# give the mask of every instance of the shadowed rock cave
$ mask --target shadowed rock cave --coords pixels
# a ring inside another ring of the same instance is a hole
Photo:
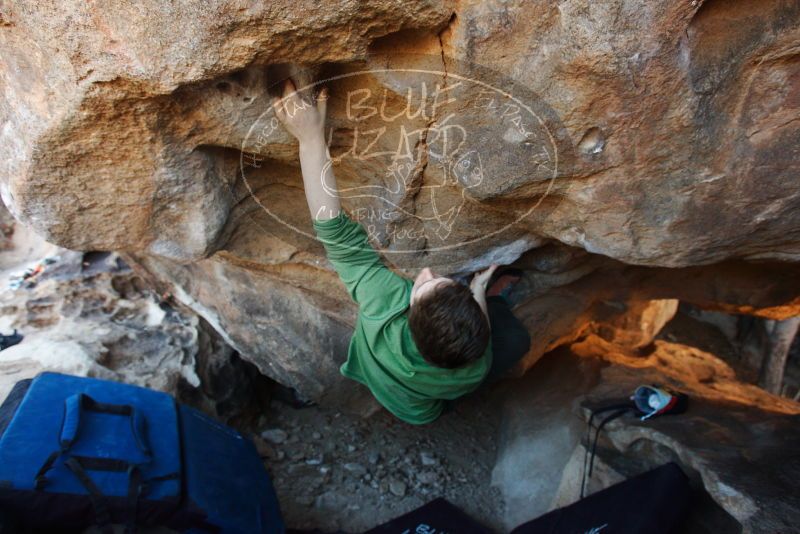
[[[589,405],[629,394],[640,384],[660,383],[689,393],[693,405],[687,415],[644,423],[628,418],[610,423],[599,443],[593,492],[672,459],[689,475],[697,503],[685,532],[783,532],[796,523],[798,505],[792,477],[800,471],[795,448],[800,378],[796,333],[800,304],[800,203],[798,142],[800,6],[797,1],[591,2],[376,2],[316,4],[280,1],[238,9],[228,2],[98,6],[48,2],[0,6],[0,117],[0,194],[6,207],[3,268],[7,274],[51,253],[62,259],[35,287],[6,290],[2,326],[30,332],[29,338],[2,361],[9,377],[51,368],[142,384],[174,393],[255,435],[291,527],[360,531],[443,494],[499,532],[577,499]],[[507,381],[459,401],[453,411],[425,430],[394,422],[364,387],[340,375],[358,312],[315,238],[305,199],[296,140],[276,121],[269,103],[288,76],[308,95],[328,86],[327,141],[344,209],[364,226],[389,268],[410,278],[427,266],[444,275],[463,276],[501,262],[524,272],[513,296],[514,311],[533,338],[530,350]],[[56,344],[68,348],[49,360],[35,354]],[[257,437],[276,428],[288,435],[278,440]]]

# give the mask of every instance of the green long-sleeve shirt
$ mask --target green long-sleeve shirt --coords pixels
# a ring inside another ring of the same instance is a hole
[[[425,361],[413,341],[408,324],[407,313],[413,283],[388,269],[370,244],[362,226],[342,212],[338,217],[326,221],[314,220],[313,225],[317,235],[326,248],[327,256],[359,308],[355,329],[349,347],[347,360],[340,369],[343,375],[366,385],[381,404],[398,418],[413,424],[423,424],[435,420],[442,412],[445,400],[455,399],[475,389],[487,375],[491,362],[491,345],[481,358],[463,368],[447,369],[434,366]]]

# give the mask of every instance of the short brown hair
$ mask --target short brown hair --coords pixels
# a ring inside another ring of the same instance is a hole
[[[438,367],[453,369],[463,366],[480,358],[485,351],[490,339],[490,327],[487,319],[480,306],[474,298],[469,287],[454,281],[446,284],[441,284],[413,303],[408,313],[409,327],[415,344],[426,361]]]

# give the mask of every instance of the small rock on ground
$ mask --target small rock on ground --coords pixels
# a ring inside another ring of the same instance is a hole
[[[283,429],[276,428],[266,430],[261,433],[261,437],[270,442],[274,444],[280,444],[285,442],[288,438],[288,434]]]

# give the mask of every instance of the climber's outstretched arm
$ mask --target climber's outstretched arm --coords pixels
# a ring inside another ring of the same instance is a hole
[[[298,93],[292,79],[287,79],[284,85],[282,98],[273,100],[272,104],[276,115],[290,133],[299,140],[299,155],[307,202],[312,218],[316,220],[327,220],[337,217],[340,212],[340,203],[335,191],[337,190],[324,133],[327,100],[328,96],[326,87],[314,98]]]
[[[408,306],[410,283],[386,267],[370,243],[364,228],[341,211],[335,180],[330,163],[330,157],[324,138],[327,92],[324,88],[315,100],[300,95],[291,81],[287,79],[281,99],[274,99],[273,104],[276,114],[288,131],[298,139],[300,160],[307,202],[312,216],[314,229],[320,241],[324,245],[328,259],[341,278],[351,296],[359,306],[361,314],[366,317],[385,317],[393,311],[400,312]]]

